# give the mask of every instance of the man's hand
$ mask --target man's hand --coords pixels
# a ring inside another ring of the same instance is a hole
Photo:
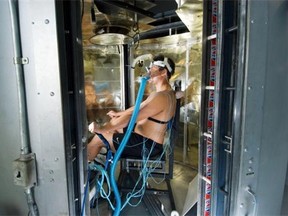
[[[107,115],[111,118],[119,117],[120,115],[116,112],[112,110],[108,112]]]

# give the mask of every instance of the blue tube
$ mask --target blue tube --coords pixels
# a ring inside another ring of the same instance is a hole
[[[85,205],[86,199],[88,192],[89,184],[90,174],[90,170],[88,167],[88,171],[86,183],[85,187],[83,200],[82,203],[81,212],[81,216],[83,216],[85,213]]]
[[[115,179],[115,171],[117,163],[124,149],[133,129],[135,123],[138,115],[141,102],[143,97],[146,84],[147,80],[151,77],[146,76],[141,78],[141,82],[137,97],[134,108],[127,130],[123,139],[119,147],[114,156],[114,160],[111,167],[110,172],[110,180],[111,186],[114,192],[115,197],[116,205],[113,215],[113,216],[117,216],[120,214],[121,208],[121,200],[118,188]]]

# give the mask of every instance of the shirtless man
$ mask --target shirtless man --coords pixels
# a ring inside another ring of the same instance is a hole
[[[175,63],[169,58],[167,58],[162,55],[154,57],[149,70],[150,77],[149,82],[155,85],[156,91],[151,94],[148,98],[141,103],[138,115],[134,129],[122,153],[122,157],[132,156],[137,157],[142,157],[143,144],[148,151],[152,150],[150,156],[159,155],[163,150],[163,144],[168,122],[173,118],[176,107],[176,100],[175,93],[169,84],[169,80],[174,73],[175,67]],[[106,138],[110,145],[111,150],[114,152],[118,149],[125,134],[126,128],[133,113],[134,107],[130,107],[129,109],[118,112],[111,111],[106,114],[112,118],[109,122],[100,127],[97,123],[93,122],[89,125],[89,131],[92,133],[100,133]],[[96,134],[89,143],[88,146],[88,161],[93,161],[104,145],[101,139]]]

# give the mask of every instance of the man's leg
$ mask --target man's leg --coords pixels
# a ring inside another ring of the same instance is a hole
[[[93,161],[99,153],[102,148],[102,147],[106,147],[104,143],[102,141],[98,136],[99,135],[95,135],[92,139],[88,144],[87,149],[87,153],[88,161]],[[115,149],[112,141],[113,137],[113,134],[111,133],[105,133],[103,135],[109,143],[110,147],[110,149],[113,151],[111,152],[115,152]]]

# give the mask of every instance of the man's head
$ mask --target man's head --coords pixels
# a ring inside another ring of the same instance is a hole
[[[161,55],[158,55],[153,58],[153,62],[151,62],[150,67],[151,68],[153,66],[157,66],[159,67],[159,71],[166,69],[167,71],[167,75],[168,81],[174,73],[175,69],[175,64],[172,59],[169,58],[164,56],[165,55],[159,54]]]

